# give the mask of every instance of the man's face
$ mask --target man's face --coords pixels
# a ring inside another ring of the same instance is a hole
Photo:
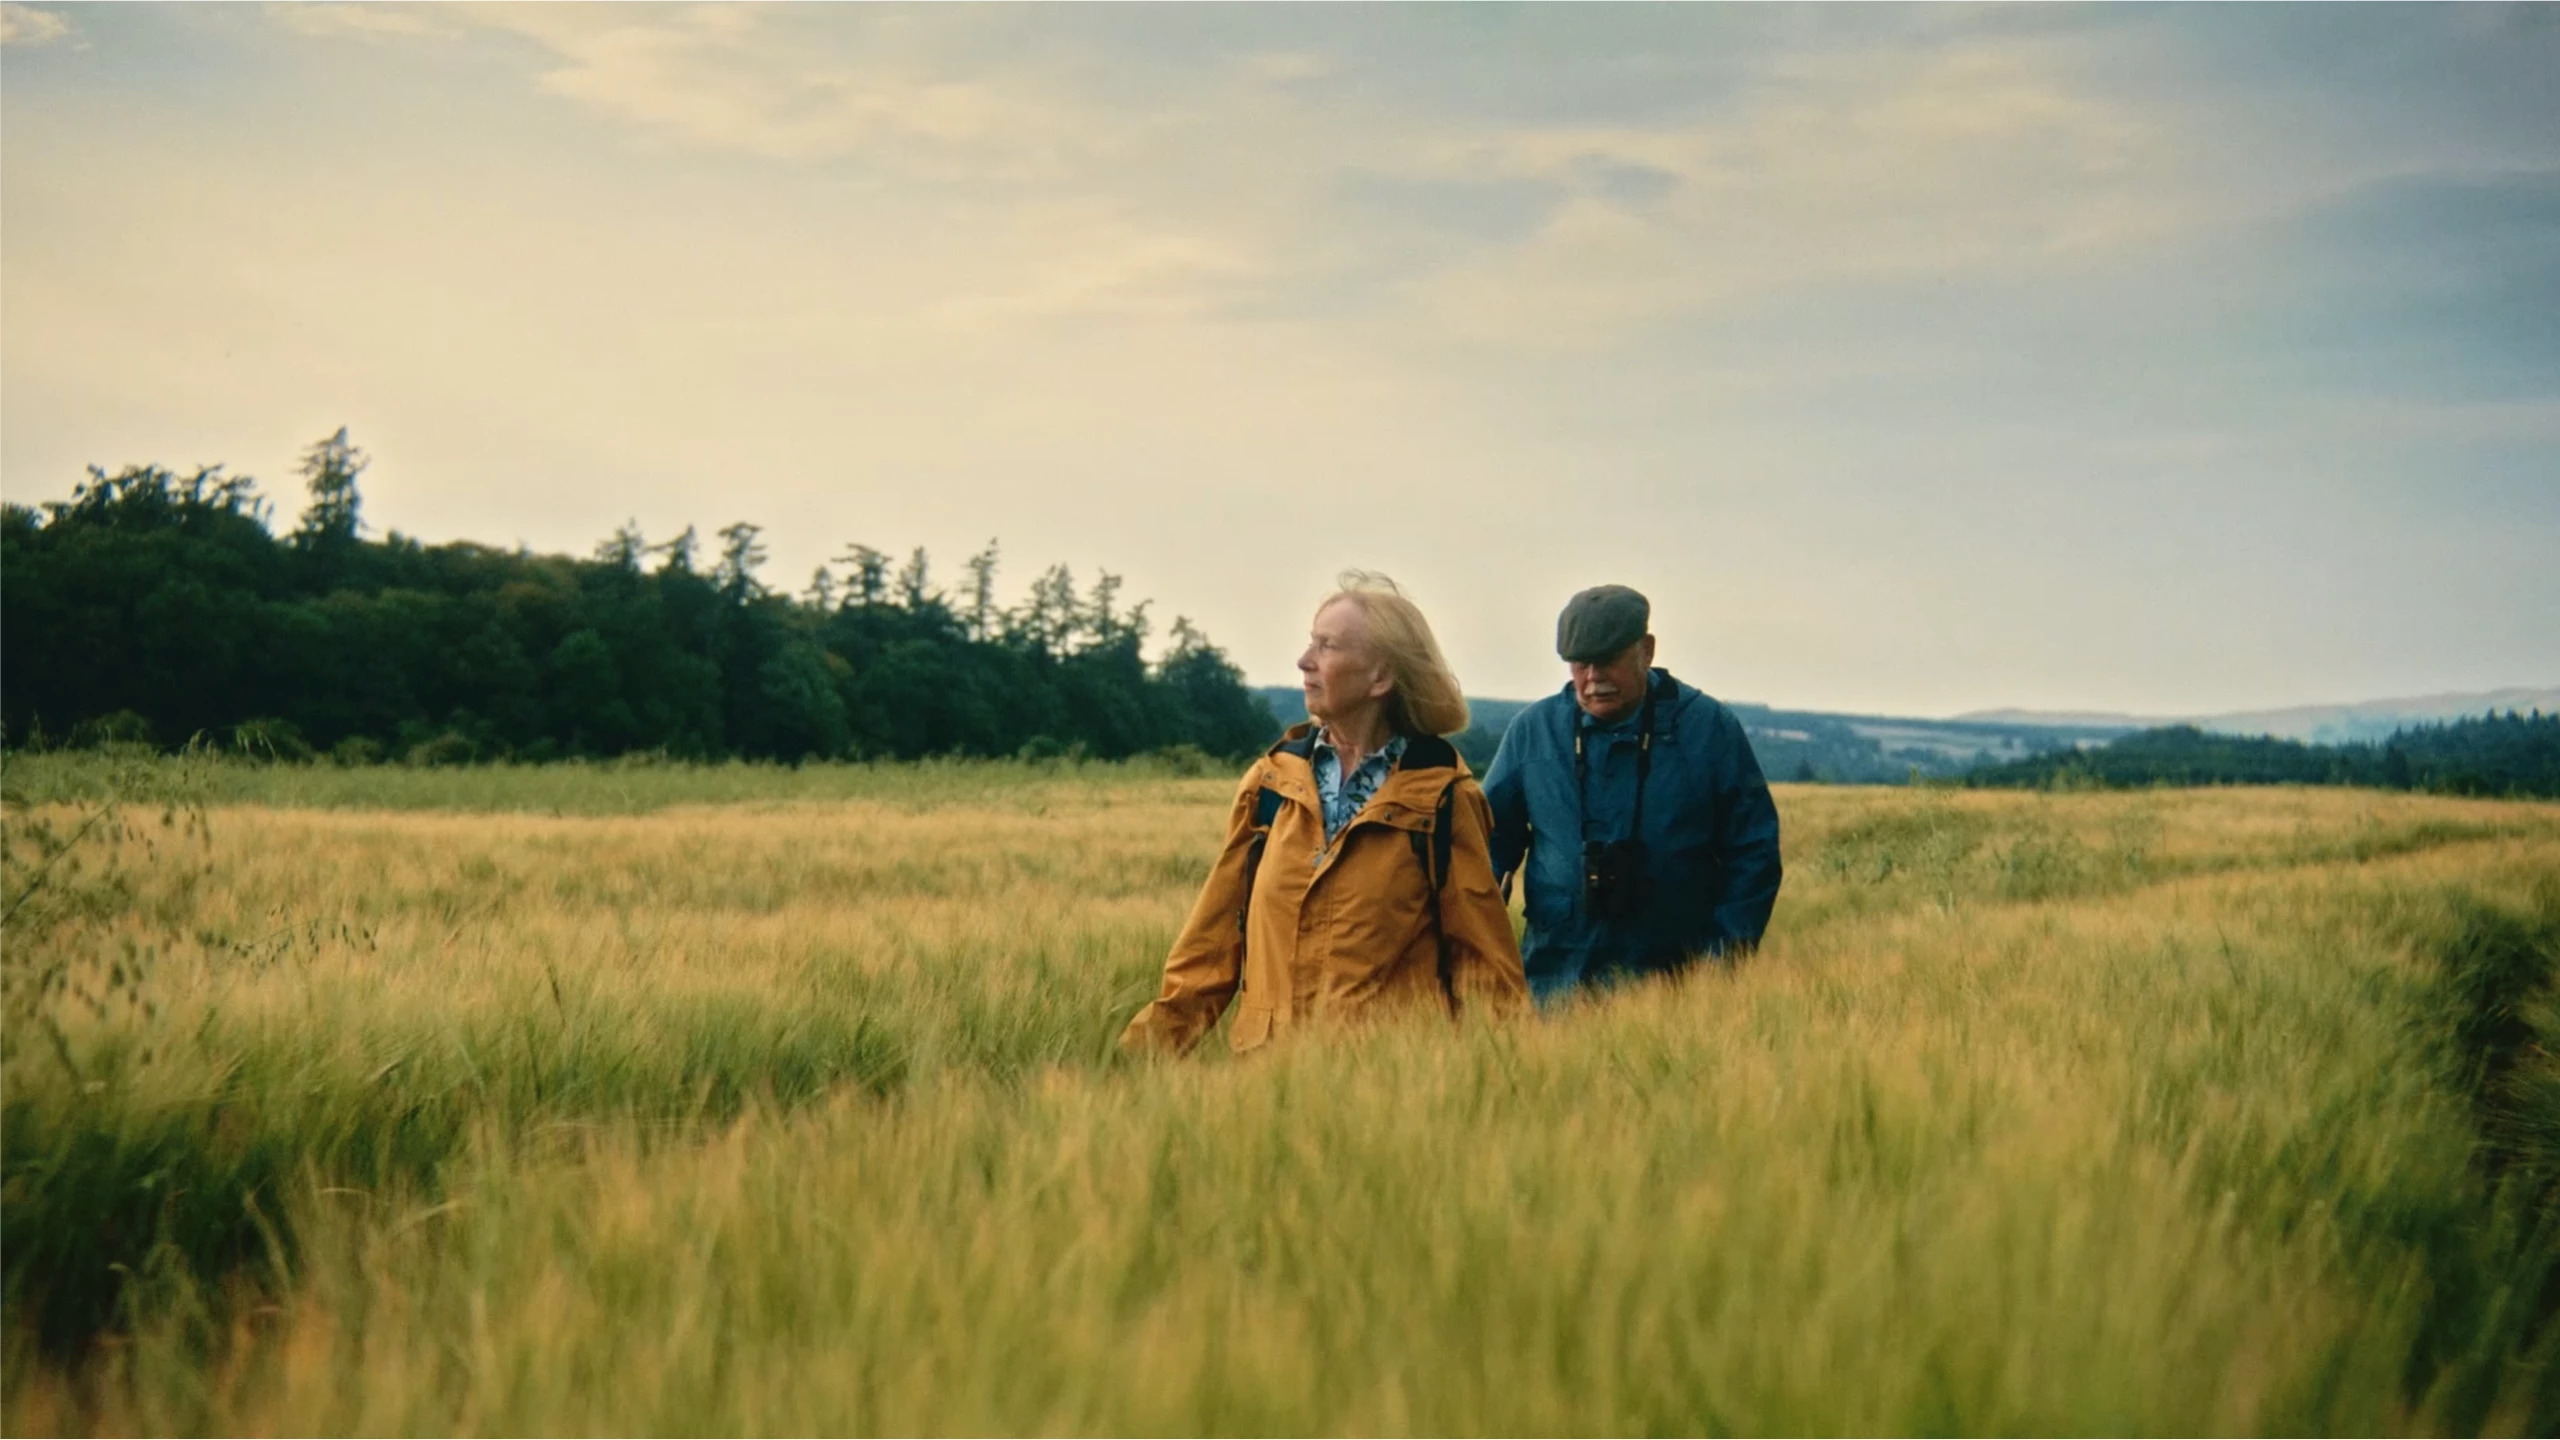
[[[1365,707],[1378,703],[1392,688],[1392,677],[1369,651],[1366,614],[1356,602],[1337,598],[1320,609],[1311,627],[1309,644],[1298,662],[1307,708],[1311,716],[1331,724],[1348,720]]]
[[[1643,700],[1655,651],[1655,639],[1649,634],[1617,654],[1600,661],[1568,662],[1576,700],[1581,709],[1603,724],[1615,724],[1636,712]]]

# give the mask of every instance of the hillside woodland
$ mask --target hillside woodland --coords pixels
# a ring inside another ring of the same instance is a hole
[[[1063,564],[1042,572],[1015,606],[996,604],[997,545],[968,559],[956,589],[937,586],[921,547],[903,560],[857,543],[791,595],[768,583],[760,527],[733,523],[706,546],[693,529],[654,545],[627,525],[582,559],[365,533],[358,482],[367,460],[342,431],[312,447],[300,467],[309,501],[291,532],[278,536],[254,480],[209,467],[184,477],[155,465],[91,474],[67,502],[7,507],[0,521],[0,709],[11,743],[142,741],[170,747],[196,736],[278,759],[541,760],[654,752],[685,759],[913,758],[929,754],[1125,756],[1185,745],[1225,757],[1256,750],[1278,727],[1221,650],[1180,617],[1159,660],[1143,659],[1151,605],[1125,601],[1121,577],[1104,571],[1082,589]]]
[[[2477,796],[2560,796],[2560,716],[2536,713],[2520,716],[2512,712],[2403,729],[2381,744],[2320,745],[2276,738],[2211,734],[2186,725],[2145,731],[2094,749],[2049,754],[1977,769],[1967,783],[1985,787],[2082,788],[2256,784],[2344,785]]]
[[[963,755],[1116,759],[1165,750],[1196,760],[1248,755],[1305,712],[1294,688],[1250,689],[1229,657],[1181,616],[1156,660],[1146,659],[1151,603],[1124,601],[1122,577],[1103,571],[1086,585],[1053,564],[1010,607],[997,603],[998,545],[967,558],[956,586],[939,586],[921,546],[902,559],[857,542],[790,594],[769,583],[760,527],[739,521],[705,543],[693,528],[656,544],[627,524],[582,558],[366,534],[359,481],[368,461],[341,429],[304,455],[305,510],[282,536],[253,478],[143,466],[90,474],[66,502],[0,506],[0,722],[12,746],[179,745],[196,738],[263,759],[444,764],[633,756],[784,761]],[[1770,779],[1868,784],[1940,779],[1993,788],[2330,783],[2484,796],[2560,796],[2560,716],[2504,714],[2408,728],[2381,742],[2325,745],[2173,727],[2143,731],[1834,715],[1733,704]],[[1459,749],[1482,771],[1523,702],[1477,698]]]

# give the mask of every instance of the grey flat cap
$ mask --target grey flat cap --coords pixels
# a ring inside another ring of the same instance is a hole
[[[1648,600],[1635,590],[1620,585],[1601,585],[1574,594],[1559,616],[1557,647],[1559,655],[1569,662],[1596,662],[1610,658],[1636,643],[1648,632],[1650,609]]]

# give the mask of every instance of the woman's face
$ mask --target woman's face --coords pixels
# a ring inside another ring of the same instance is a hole
[[[1328,723],[1339,723],[1382,700],[1392,689],[1392,678],[1367,645],[1367,616],[1356,602],[1338,598],[1326,604],[1316,615],[1310,634],[1310,643],[1298,662],[1309,714]]]

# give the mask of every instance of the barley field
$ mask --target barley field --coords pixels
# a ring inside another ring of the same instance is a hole
[[[1179,1064],[1115,1056],[1216,844],[1233,777],[1139,765],[301,770],[194,761],[11,756],[0,1141],[8,1433],[2250,1433],[2549,1433],[2560,1428],[2560,806],[2302,789],[2056,794],[1779,787],[1789,873],[1769,941],[1753,960],[1507,1025],[1391,1026],[1231,1062],[1217,1041]]]

